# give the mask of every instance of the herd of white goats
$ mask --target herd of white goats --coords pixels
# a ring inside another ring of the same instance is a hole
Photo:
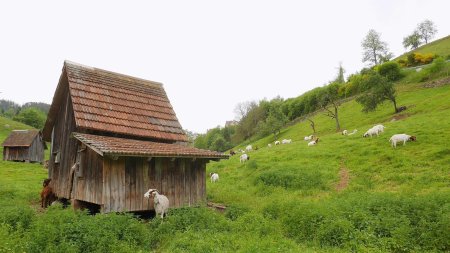
[[[416,141],[416,137],[411,135],[403,134],[394,134],[389,140],[392,146],[392,147],[396,148],[397,143],[403,142],[403,146],[408,141]],[[363,137],[371,137],[375,135],[379,136],[380,133],[384,132],[385,126],[379,124],[374,126],[368,130],[363,135]],[[245,150],[239,149],[238,152],[244,153],[240,157],[240,162],[242,163],[250,159],[249,155],[245,153],[253,150],[252,145],[248,145]],[[307,145],[312,146],[317,145],[319,138],[314,135],[306,136],[304,138],[305,141],[309,141]],[[291,143],[293,141],[290,139],[284,139],[280,142],[278,140],[274,142],[274,145],[287,144]],[[359,130],[355,129],[351,132],[344,130],[342,131],[342,135],[349,136],[355,134]],[[231,156],[235,154],[234,151],[230,151]],[[269,148],[273,146],[270,142],[268,145]]]
[[[164,195],[160,194],[156,189],[150,189],[143,195],[147,198],[153,197],[154,207],[156,214],[162,218],[167,214],[169,207],[169,202],[168,198]],[[408,141],[415,141],[416,137],[411,135],[403,134],[394,134],[389,140],[392,146],[395,148],[397,143],[403,142],[403,146]],[[371,137],[375,135],[379,136],[380,133],[384,132],[385,127],[382,125],[376,125],[364,133],[363,137]],[[239,150],[242,154],[240,157],[240,162],[242,163],[246,161],[250,158],[246,152],[252,151],[253,149],[252,145],[248,145],[245,150]],[[313,135],[304,137],[304,141],[309,141],[307,146],[313,146],[318,144],[319,138]],[[210,173],[210,177],[211,183],[217,182],[219,179],[218,173]],[[281,141],[275,141],[273,145],[288,144],[293,141],[290,139],[285,139]],[[342,135],[346,135],[348,136],[357,133],[356,129],[349,133],[346,129],[342,131]],[[235,152],[231,150],[230,154],[235,154]],[[269,149],[273,144],[268,144]]]

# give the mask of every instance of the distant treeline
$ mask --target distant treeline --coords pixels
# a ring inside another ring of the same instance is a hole
[[[45,103],[39,102],[28,102],[23,105],[22,106],[12,101],[8,100],[0,100],[0,116],[6,117],[15,120],[31,126],[38,129],[42,129],[45,123],[46,119],[50,106],[50,105]]]

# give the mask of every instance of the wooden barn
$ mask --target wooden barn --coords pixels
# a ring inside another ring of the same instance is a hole
[[[46,149],[46,145],[42,137],[42,133],[38,130],[13,130],[3,143],[3,160],[8,161],[38,162],[41,163],[44,161],[44,149]]]
[[[43,132],[44,140],[51,141],[51,156],[49,160],[49,176],[52,180],[52,187],[59,198],[72,199],[76,205],[97,205],[102,212],[131,211],[145,211],[153,209],[153,202],[143,197],[148,188],[155,188],[168,197],[172,207],[191,206],[206,202],[206,163],[211,160],[228,158],[228,156],[217,152],[193,148],[186,145],[187,138],[179,122],[161,83],[154,82],[65,61]]]

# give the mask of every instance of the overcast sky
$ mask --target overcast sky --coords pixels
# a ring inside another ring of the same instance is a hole
[[[406,51],[402,45],[403,37],[411,34],[418,24],[426,19],[433,20],[438,30],[435,39],[450,35],[450,0],[411,0],[299,1],[230,0],[222,1],[71,1],[0,1],[0,99],[7,99],[22,104],[29,101],[51,103],[65,59],[86,65],[155,81],[162,82],[183,128],[201,133],[236,117],[233,108],[240,102],[273,98],[278,95],[284,98],[295,97],[315,87],[325,84],[336,76],[339,61],[346,70],[346,76],[363,68],[361,42],[370,29],[376,29],[396,57]]]

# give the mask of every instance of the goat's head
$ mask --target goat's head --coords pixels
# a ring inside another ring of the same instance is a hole
[[[411,141],[416,141],[416,136],[410,136],[409,139]]]
[[[45,187],[49,185],[51,181],[52,180],[48,178],[44,180],[43,183],[43,187]]]
[[[157,192],[159,195],[159,191],[158,193],[157,189],[149,189],[144,195],[144,197],[149,198],[150,198],[150,196],[154,197],[156,194]]]

